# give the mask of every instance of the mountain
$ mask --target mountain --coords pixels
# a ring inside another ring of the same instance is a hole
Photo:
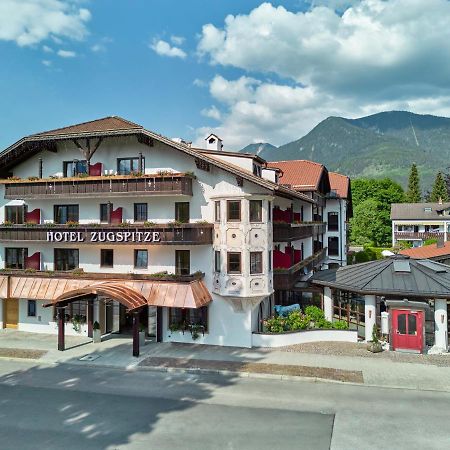
[[[273,151],[277,149],[277,147],[269,143],[254,143],[248,145],[241,150],[240,151],[240,152],[247,153],[252,153],[260,155],[263,152],[269,152]]]
[[[348,119],[340,117],[330,117],[321,122],[304,137],[276,148],[264,147],[259,154],[262,158],[269,160],[307,159],[323,163],[330,170],[339,172],[354,177],[389,177],[406,186],[410,167],[413,162],[417,163],[421,176],[422,188],[429,189],[438,170],[445,171],[450,164],[450,118],[416,114],[404,111],[388,111],[356,119]]]

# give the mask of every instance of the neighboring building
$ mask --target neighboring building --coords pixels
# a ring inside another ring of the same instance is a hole
[[[91,336],[94,322],[98,320],[102,333],[123,332],[141,322],[148,333],[159,341],[192,342],[192,335],[199,334],[197,343],[252,347],[252,332],[260,329],[261,319],[272,313],[273,304],[293,290],[300,280],[306,279],[326,262],[326,229],[324,215],[330,188],[328,173],[322,165],[311,177],[311,186],[287,186],[277,183],[282,172],[257,156],[223,151],[221,139],[214,135],[208,136],[208,150],[195,149],[181,140],[171,140],[117,116],[97,120],[25,137],[0,153],[0,298],[0,326],[35,332],[57,333],[56,309],[61,308],[58,321],[67,322],[66,332]]]
[[[447,241],[447,237],[450,230],[450,203],[441,203],[395,203],[391,205],[392,235],[392,239],[393,245],[399,244],[399,242],[404,241],[411,243],[413,247],[421,247],[426,240],[431,239],[435,239],[443,241]]]
[[[406,255],[413,259],[428,259],[445,264],[450,265],[450,242],[446,241],[446,242],[441,241],[435,244],[425,245],[421,247],[410,248],[406,249],[400,251],[400,254]]]

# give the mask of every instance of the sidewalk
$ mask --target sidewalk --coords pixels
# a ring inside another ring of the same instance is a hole
[[[282,366],[289,366],[288,374],[292,371],[304,373],[305,367],[337,369],[354,373],[361,372],[364,385],[450,392],[450,367],[441,367],[436,365],[400,362],[380,357],[371,358],[329,355],[311,353],[289,352],[273,349],[254,349],[236,348],[190,344],[156,343],[148,342],[142,347],[140,356],[136,359],[132,355],[132,342],[130,337],[118,335],[105,340],[100,344],[92,344],[88,338],[78,337],[66,337],[67,350],[63,352],[57,351],[57,337],[53,335],[45,335],[7,330],[0,330],[0,349],[26,349],[47,351],[36,362],[42,364],[69,364],[105,366],[126,369],[160,370],[172,367],[176,370],[184,370],[201,365],[220,371],[224,363],[240,363],[237,365],[229,364],[228,371],[251,364],[249,373],[258,373],[259,368],[262,373],[268,374],[263,365],[275,365],[274,373],[279,375]],[[291,366],[298,366],[298,371],[294,370]]]

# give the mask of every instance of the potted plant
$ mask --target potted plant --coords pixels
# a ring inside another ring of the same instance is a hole
[[[368,342],[367,347],[368,351],[372,352],[373,353],[378,353],[383,351],[382,344],[379,340],[378,337],[378,329],[376,325],[376,324],[373,325],[372,336],[372,340]]]
[[[101,341],[101,334],[100,325],[98,321],[95,321],[93,324],[93,343],[100,343]]]
[[[145,344],[145,338],[146,333],[144,325],[140,324],[139,329],[139,344],[140,346],[144,346]]]

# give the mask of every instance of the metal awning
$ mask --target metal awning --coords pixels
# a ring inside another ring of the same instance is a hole
[[[97,281],[93,279],[79,278],[51,278],[35,276],[2,276],[0,280],[0,298],[19,298],[45,301],[44,307],[53,306],[77,300],[80,296],[89,295],[104,295],[120,302],[129,310],[136,309],[146,305],[153,306],[188,308],[199,308],[206,305],[213,300],[202,279],[188,282],[147,281],[143,280],[123,280],[117,279],[105,281]]]

